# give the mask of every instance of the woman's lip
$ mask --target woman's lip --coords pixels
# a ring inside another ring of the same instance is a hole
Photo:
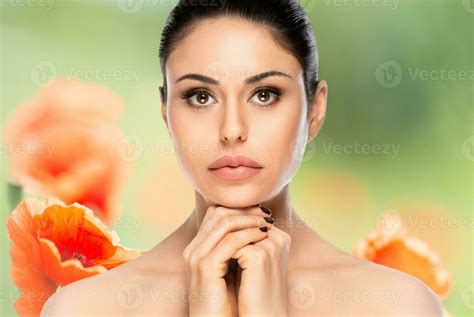
[[[209,169],[216,169],[221,168],[227,166],[237,167],[243,165],[241,166],[245,166],[253,168],[262,168],[262,167],[259,163],[252,159],[246,156],[242,155],[232,156],[228,155],[224,155],[218,159],[208,166]]]
[[[229,180],[241,180],[249,178],[259,173],[263,168],[256,168],[245,166],[232,167],[228,166],[225,166],[220,168],[214,169],[209,169],[213,174],[222,179]]]

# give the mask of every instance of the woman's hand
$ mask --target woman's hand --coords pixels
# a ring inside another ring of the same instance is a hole
[[[240,285],[238,291],[238,306],[239,316],[287,316],[288,311],[287,308],[288,297],[287,292],[287,268],[291,239],[290,235],[275,226],[268,231],[268,237],[260,241],[242,248],[235,253],[232,257],[238,260],[238,264],[242,270],[240,277]]]
[[[263,218],[269,216],[256,206],[239,209],[231,209],[220,206],[210,206],[207,211],[196,236],[183,251],[183,257],[186,268],[186,275],[188,290],[189,316],[203,315],[208,316],[231,316],[236,315],[236,311],[232,311],[231,304],[233,288],[227,286],[225,278],[232,255],[240,249],[250,243],[254,243],[266,238],[272,225]],[[268,228],[267,231],[260,230],[260,227]]]

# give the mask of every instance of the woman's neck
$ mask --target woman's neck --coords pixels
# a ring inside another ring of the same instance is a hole
[[[301,253],[297,249],[315,237],[312,233],[312,229],[298,216],[291,206],[289,194],[289,187],[287,184],[276,197],[270,200],[260,202],[262,206],[272,209],[272,216],[275,220],[274,224],[280,229],[288,233],[292,238],[292,245],[288,267],[289,270],[300,267],[300,262],[304,262],[302,257],[296,256]],[[196,193],[196,206],[191,214],[170,236],[155,247],[153,252],[149,255],[156,254],[156,258],[160,260],[163,266],[168,270],[181,273],[185,272],[184,266],[176,265],[176,258],[182,257],[181,253],[185,248],[195,237],[206,213],[209,206],[201,196]],[[163,254],[167,254],[167,258],[173,262],[163,262]],[[316,236],[318,243],[324,243]],[[174,253],[175,257],[169,255]]]
[[[256,202],[256,205],[261,202],[261,206],[271,209],[273,214],[270,216],[274,218],[274,225],[283,230],[290,233],[294,223],[299,220],[292,208],[289,191],[289,184],[287,184],[275,197],[269,200],[260,202]],[[196,191],[195,192],[195,207],[192,213],[185,222],[185,226],[191,237],[194,237],[197,233],[207,211],[212,204]]]

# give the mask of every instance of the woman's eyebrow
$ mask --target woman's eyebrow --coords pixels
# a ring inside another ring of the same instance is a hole
[[[275,76],[279,76],[283,77],[292,78],[291,76],[285,73],[278,71],[268,71],[250,77],[244,80],[246,84],[251,84],[262,80],[268,77]],[[200,74],[191,73],[182,76],[175,81],[176,84],[180,81],[187,79],[195,80],[214,85],[218,85],[219,81],[216,80],[207,76]]]

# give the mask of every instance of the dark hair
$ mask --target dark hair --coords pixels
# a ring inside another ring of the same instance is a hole
[[[224,16],[237,17],[261,24],[269,28],[277,42],[297,58],[303,69],[306,97],[310,106],[315,93],[318,76],[318,55],[315,37],[309,20],[300,4],[295,0],[180,0],[170,13],[162,33],[159,52],[160,62],[164,83],[160,90],[162,101],[166,101],[166,80],[165,65],[169,56],[180,40],[190,33],[197,22],[207,19]]]

